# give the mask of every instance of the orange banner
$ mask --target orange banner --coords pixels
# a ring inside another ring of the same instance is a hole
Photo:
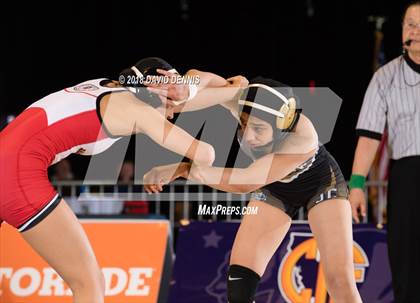
[[[81,220],[82,224],[89,238],[105,277],[106,297],[106,302],[115,303],[123,302],[150,303],[157,302],[169,230],[169,223],[164,220]],[[62,280],[48,264],[36,254],[15,229],[6,224],[2,224],[0,231],[0,303],[57,303],[72,302],[71,292]]]

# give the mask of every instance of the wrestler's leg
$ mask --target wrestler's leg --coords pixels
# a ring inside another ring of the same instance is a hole
[[[362,302],[356,286],[355,279],[353,257],[352,217],[351,209],[349,201],[342,199],[331,199],[318,204],[310,209],[308,216],[309,223],[316,240],[320,254],[321,262],[325,277],[327,288],[330,295],[335,303],[357,303]]]
[[[263,274],[268,263],[288,231],[291,223],[291,218],[282,210],[267,203],[251,200],[248,206],[253,207],[258,207],[258,213],[251,215],[245,215],[238,230],[233,246],[231,255],[228,282],[228,297],[229,303],[253,302],[255,292],[259,279]]]
[[[64,200],[61,200],[58,206],[45,218],[39,223],[32,228],[22,233],[23,238],[31,245],[34,250],[48,262],[71,288],[73,295],[73,302],[78,303],[84,303],[91,302],[100,303],[104,301],[104,282],[102,273],[99,267],[88,239],[81,225],[76,217]]]

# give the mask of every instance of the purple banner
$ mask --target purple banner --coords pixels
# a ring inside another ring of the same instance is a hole
[[[240,223],[210,223],[194,222],[180,230],[177,242],[177,251],[170,293],[169,303],[226,303],[226,278],[231,248]],[[256,295],[256,303],[282,303],[286,302],[319,303],[330,303],[326,290],[322,270],[320,269],[316,243],[307,224],[293,224],[281,245],[271,260],[260,282]],[[355,274],[358,288],[364,302],[375,303],[389,303],[393,302],[390,271],[387,256],[386,231],[376,229],[373,225],[361,224],[354,226],[354,252]]]

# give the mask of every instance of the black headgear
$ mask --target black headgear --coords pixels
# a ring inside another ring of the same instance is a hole
[[[267,145],[272,145],[273,152],[283,140],[287,137],[289,133],[293,131],[298,122],[301,110],[298,98],[294,94],[292,88],[280,82],[270,79],[259,77],[250,81],[249,85],[243,92],[239,101],[239,116],[245,113],[259,118],[269,123],[273,129],[273,141],[265,145],[258,148],[253,148],[252,151],[255,157],[260,157],[266,153]]]
[[[178,73],[169,63],[162,59],[157,57],[149,57],[140,60],[136,64],[129,68],[124,69],[119,75],[119,83],[123,86],[128,88],[132,92],[136,95],[136,97],[154,107],[159,107],[162,103],[158,95],[150,92],[146,89],[144,83],[148,76],[155,76],[160,75],[157,71],[157,69],[162,69],[174,73]]]

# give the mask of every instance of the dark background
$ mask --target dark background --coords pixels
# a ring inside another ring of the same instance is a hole
[[[401,14],[406,1],[352,1],[310,0],[270,2],[264,1],[242,2],[177,0],[168,2],[158,1],[127,1],[123,2],[91,1],[58,1],[50,5],[39,1],[26,4],[18,1],[10,1],[1,9],[2,29],[0,89],[1,115],[17,114],[38,99],[50,93],[89,79],[104,77],[116,78],[120,70],[131,65],[144,56],[158,56],[167,60],[181,72],[194,68],[211,71],[226,77],[241,74],[250,78],[261,75],[274,78],[293,86],[308,86],[311,80],[315,81],[315,85],[328,87],[343,99],[343,103],[332,140],[327,146],[341,166],[345,176],[349,177],[356,140],[354,129],[364,94],[372,74],[374,24],[368,22],[368,15],[385,15],[388,19],[384,26],[384,45],[387,62],[401,53]]]

